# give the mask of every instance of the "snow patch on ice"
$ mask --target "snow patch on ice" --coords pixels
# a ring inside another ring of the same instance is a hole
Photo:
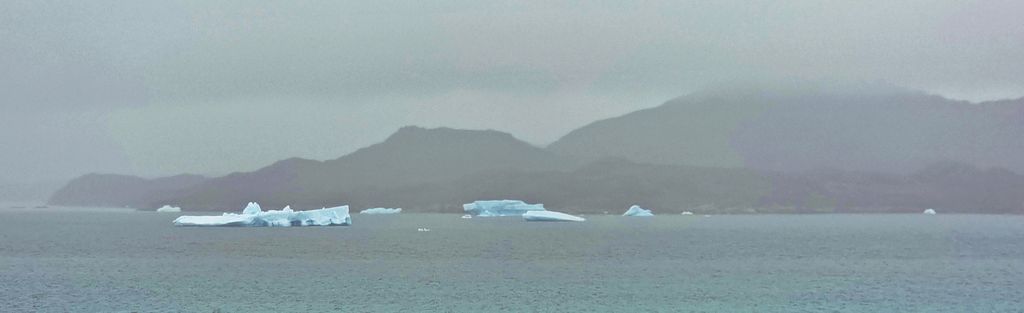
[[[256,214],[262,212],[261,208],[259,204],[255,202],[249,202],[245,208],[243,210],[242,214]]]
[[[586,220],[581,217],[571,215],[559,212],[551,211],[528,211],[522,215],[525,221],[547,221],[570,222],[582,222]]]
[[[372,208],[368,209],[365,209],[359,212],[361,214],[396,214],[401,212],[403,210],[400,208]]]

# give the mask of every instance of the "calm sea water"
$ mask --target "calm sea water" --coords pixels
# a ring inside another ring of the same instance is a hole
[[[354,217],[355,226],[314,228],[175,228],[170,223],[178,214],[105,210],[46,210],[0,210],[0,306],[3,312],[383,312],[993,312],[1024,312],[1024,217],[964,215],[799,215],[626,218],[614,216],[589,216],[586,223],[527,223],[515,218],[461,219],[456,215],[414,214]]]

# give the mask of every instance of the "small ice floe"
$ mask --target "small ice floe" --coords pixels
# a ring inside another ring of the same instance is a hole
[[[369,208],[371,209],[367,209],[360,211],[360,214],[396,214],[401,213],[402,209],[400,208]]]
[[[637,217],[650,217],[654,216],[651,210],[647,210],[640,207],[636,205],[632,205],[623,215],[624,216]]]
[[[291,226],[329,226],[338,225],[347,226],[352,224],[348,206],[343,206],[304,211],[293,211],[289,206],[279,210],[262,211],[259,205],[254,202],[250,202],[241,214],[231,213],[225,213],[219,216],[181,216],[173,221],[175,226],[280,226],[284,227]]]
[[[689,211],[685,211],[680,214],[682,215],[694,215],[694,213]]]
[[[420,232],[429,232],[432,231],[428,228],[418,228],[417,231]]]
[[[938,213],[933,209],[930,208],[923,211],[923,214],[928,215],[934,215]]]
[[[168,205],[164,205],[156,210],[156,212],[167,213],[177,213],[182,211],[180,207],[177,207]]]
[[[582,222],[586,220],[580,217],[567,214],[559,212],[549,211],[529,211],[522,215],[525,221],[540,221],[563,222]]]
[[[467,214],[461,216],[462,219],[471,219],[473,215]]]

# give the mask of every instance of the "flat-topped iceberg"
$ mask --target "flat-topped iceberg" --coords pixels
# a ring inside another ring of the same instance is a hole
[[[586,220],[580,217],[567,214],[559,212],[551,211],[528,211],[522,215],[523,219],[527,221],[540,221],[563,222],[582,222]]]
[[[650,217],[654,216],[654,215],[651,210],[647,210],[640,207],[636,205],[632,205],[623,215],[624,216],[637,217]]]
[[[219,216],[182,216],[174,220],[174,226],[276,226],[280,227],[297,226],[331,226],[335,225],[344,226],[352,225],[348,206],[342,206],[304,211],[293,211],[290,206],[279,210],[262,211],[257,203],[249,203],[242,214],[230,213],[225,213]]]
[[[179,207],[172,206],[168,205],[164,205],[156,210],[156,212],[167,213],[174,213],[181,212],[181,208]]]
[[[527,212],[536,211],[545,211],[543,204],[528,204],[522,201],[516,200],[485,200],[483,201],[477,201],[463,205],[465,212],[474,215],[482,217],[511,216],[520,216]]]
[[[396,214],[401,212],[403,210],[400,208],[372,208],[368,209],[365,209],[359,212],[361,214]]]

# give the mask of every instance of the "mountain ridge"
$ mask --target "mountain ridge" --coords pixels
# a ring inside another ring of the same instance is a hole
[[[620,157],[644,163],[750,168],[789,171],[831,168],[860,171],[879,171],[905,174],[934,162],[949,160],[987,167],[1005,167],[1021,173],[1024,169],[1024,144],[1024,140],[1014,134],[1024,133],[1024,99],[1008,100],[975,104],[912,91],[869,94],[761,92],[755,91],[730,94],[707,92],[673,99],[659,106],[592,123],[572,131],[548,146],[549,150],[565,155],[590,159],[605,157]]]
[[[925,123],[954,122],[957,114],[973,114],[971,122],[996,121],[1000,125],[1024,121],[1024,99],[993,102],[998,110],[986,111],[963,102],[914,92],[888,91],[864,95],[781,93],[754,90],[746,92],[705,92],[672,99],[661,106],[595,122],[574,131],[543,149],[496,130],[469,130],[404,126],[385,140],[337,158],[323,161],[295,158],[280,160],[260,169],[211,178],[192,177],[175,184],[128,177],[87,175],[71,181],[51,198],[53,204],[130,206],[151,209],[169,203],[193,210],[232,210],[254,200],[270,207],[290,205],[296,208],[313,208],[344,203],[359,207],[403,207],[412,212],[458,212],[462,203],[489,198],[517,198],[579,213],[601,213],[634,203],[671,211],[689,210],[706,213],[913,212],[927,206],[954,212],[1020,213],[1024,208],[1024,199],[1014,190],[1024,190],[1024,178],[1011,168],[948,158],[949,154],[927,159],[902,156],[891,159],[916,166],[895,171],[885,167],[832,165],[874,165],[869,162],[854,162],[880,151],[899,150],[902,146],[876,142],[907,116],[920,116]],[[949,131],[934,133],[911,127],[891,136],[914,139],[936,135],[928,144],[953,145],[949,150],[966,151]],[[788,103],[792,100],[820,100],[840,113],[819,110],[806,103]],[[834,154],[809,153],[805,147],[774,148],[773,143],[810,145]],[[1014,143],[1006,134],[994,134],[993,143]],[[587,148],[566,152],[568,140]],[[757,161],[745,153],[777,158]],[[921,108],[940,108],[939,113],[920,113]],[[895,118],[875,113],[880,110],[895,111]],[[865,127],[857,132],[846,131],[844,127]],[[953,130],[971,129],[968,123]],[[810,134],[800,133],[808,129],[817,130]],[[794,162],[804,167],[787,167]]]

